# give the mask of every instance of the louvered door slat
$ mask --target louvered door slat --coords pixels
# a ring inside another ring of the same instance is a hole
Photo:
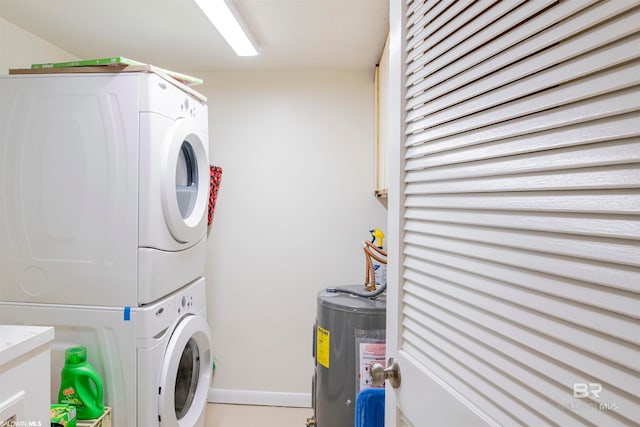
[[[500,301],[516,306],[533,310],[551,319],[555,322],[559,320],[571,324],[571,330],[561,327],[552,333],[564,332],[565,336],[574,335],[573,326],[580,326],[581,334],[588,340],[592,339],[589,334],[600,333],[611,334],[610,339],[603,339],[600,341],[612,347],[604,351],[615,355],[623,366],[634,362],[634,353],[624,343],[640,344],[640,338],[637,334],[637,326],[635,321],[611,313],[595,310],[590,307],[580,307],[572,302],[556,298],[550,298],[548,294],[534,292],[530,289],[522,288],[512,283],[494,278],[489,278],[476,272],[460,270],[456,265],[438,263],[420,258],[430,266],[429,275],[446,278],[450,281],[481,293],[492,295],[500,295]],[[413,249],[408,253],[415,257],[426,255],[430,252]],[[544,321],[534,324],[538,327],[543,327]],[[622,351],[623,355],[615,354],[615,349]],[[474,304],[478,306],[480,299],[474,299]],[[509,310],[501,310],[501,314],[506,314]]]
[[[612,336],[623,342],[638,344],[636,313],[632,313],[634,296],[627,295],[617,298],[611,298],[616,301],[589,300],[589,298],[604,296],[603,290],[586,289],[584,293],[576,291],[576,297],[563,295],[557,287],[561,282],[557,279],[549,279],[556,287],[541,285],[536,286],[521,283],[513,279],[537,280],[533,271],[510,269],[503,265],[492,265],[488,262],[467,260],[454,254],[439,254],[435,257],[432,249],[411,248],[408,254],[417,259],[428,260],[431,275],[449,278],[459,283],[474,284],[480,291],[497,295],[503,300],[514,301],[521,305],[538,306],[541,313],[578,325],[589,325],[589,329]],[[482,268],[482,274],[465,266],[470,265]],[[575,285],[571,289],[580,290],[579,286]],[[614,306],[615,302],[621,303],[621,306]],[[459,264],[464,260],[465,267]],[[602,310],[593,310],[597,306]],[[609,322],[614,326],[609,328]]]
[[[460,163],[465,163],[470,159],[478,161],[507,156],[512,156],[549,150],[583,146],[604,141],[612,141],[633,143],[640,134],[637,128],[637,124],[640,120],[640,113],[631,113],[599,120],[593,120],[546,131],[500,139],[494,143],[467,145],[464,150],[451,150],[439,152],[434,152],[431,144],[425,144],[409,147],[406,153],[408,169],[423,169]],[[462,147],[464,143],[449,144],[455,148]]]
[[[447,135],[464,132],[536,113],[542,111],[571,104],[590,97],[595,97],[603,93],[610,93],[640,84],[640,63],[631,63],[580,79],[560,86],[556,88],[540,87],[545,92],[529,95],[532,92],[521,94],[525,97],[518,97],[519,87],[506,89],[511,91],[506,98],[508,102],[485,108],[479,101],[471,101],[467,112],[461,107],[450,110],[446,110],[439,114],[434,114],[407,124],[407,132],[413,133],[422,131],[422,136],[431,139],[439,138]],[[495,98],[501,98],[499,92]],[[451,122],[464,117],[466,119]]]
[[[636,48],[640,43],[640,34],[618,40],[612,37],[613,43],[569,60],[566,58],[580,46],[565,46],[530,57],[514,65],[494,73],[490,77],[474,82],[455,93],[450,92],[448,96],[425,102],[408,112],[407,119],[413,121],[426,116],[430,126],[450,120],[457,110],[479,111],[520,98],[528,94],[528,90],[535,88],[539,91],[563,84],[637,58],[640,54]],[[602,34],[588,34],[596,40],[602,40]],[[628,23],[633,26],[640,18],[640,10],[634,20]],[[617,32],[607,31],[608,36],[617,36]],[[625,27],[617,27],[620,33],[625,33]],[[433,97],[434,89],[425,94]],[[584,40],[585,44],[593,44],[588,40]],[[554,68],[547,67],[558,64]]]
[[[568,371],[559,365],[552,359],[521,344],[491,330],[484,328],[441,309],[437,304],[428,304],[428,310],[421,310],[409,309],[409,316],[417,317],[414,313],[419,313],[431,318],[420,323],[430,323],[441,324],[449,330],[441,335],[449,336],[452,331],[480,343],[492,352],[499,354],[494,360],[511,360],[516,362],[530,370],[535,370],[535,375],[530,377],[531,384],[535,384],[539,390],[543,390],[553,403],[562,402],[566,391],[565,384],[575,380],[575,372]],[[416,287],[413,282],[407,288],[407,301],[411,307],[416,307],[421,305],[426,295]],[[628,397],[625,393],[614,390],[611,395],[619,404],[636,408],[636,403]],[[436,326],[440,330],[443,326]],[[488,361],[493,357],[486,357]]]
[[[441,70],[457,58],[462,57],[472,52],[477,52],[479,48],[488,44],[505,31],[498,26],[489,26],[483,29],[477,28],[473,36],[451,51],[432,61],[422,53],[429,51],[424,44],[420,50],[415,50],[408,55],[407,72],[407,85],[409,86],[425,76],[434,74],[436,71]],[[504,16],[500,21],[506,27],[515,25],[535,15],[552,3],[552,0],[545,0],[538,2],[526,2],[521,8],[517,8],[511,13]],[[409,27],[408,34],[410,38],[414,37],[418,32],[423,30],[419,27]],[[487,55],[485,58],[496,54],[500,51],[481,50],[479,55]],[[412,97],[411,89],[408,89],[407,95]],[[518,41],[514,39],[514,43]]]
[[[407,108],[413,108],[423,101],[423,97],[428,96],[433,99],[476,80],[510,64],[517,65],[522,59],[540,53],[550,56],[559,49],[564,49],[566,45],[572,48],[567,59],[580,54],[586,49],[595,49],[637,31],[633,19],[625,15],[616,16],[616,13],[629,9],[629,2],[616,2],[612,4],[601,2],[577,15],[571,15],[577,10],[584,9],[584,4],[579,2],[566,2],[514,30],[522,33],[520,43],[505,45],[494,41],[460,56],[453,57],[453,50],[447,53],[451,56],[449,64],[456,63],[456,67],[446,67],[437,69],[435,63],[412,75],[414,81],[422,80],[408,88],[408,93],[412,98],[408,100]],[[605,28],[596,24],[612,18],[616,21]],[[566,18],[565,25],[551,25],[554,21]],[[513,38],[514,34],[509,33],[508,38]],[[533,69],[528,72],[532,73],[539,70]],[[593,44],[584,44],[585,40]],[[543,52],[547,48],[551,53]],[[430,79],[423,79],[428,74]],[[561,46],[558,41],[564,41]],[[462,45],[455,48],[461,49]]]
[[[637,180],[640,170],[640,164],[631,166],[608,166],[600,168],[590,168],[586,170],[580,170],[551,172],[529,173],[513,176],[488,177],[440,182],[415,182],[407,185],[407,192],[429,194],[445,193],[449,194],[458,193],[470,193],[480,190],[487,193],[492,192],[541,191],[590,189],[594,190],[628,188],[639,188],[640,184]]]
[[[562,39],[579,31],[576,30],[553,30],[554,24],[564,19],[571,17],[588,6],[585,2],[565,2],[549,10],[544,14],[539,13],[554,4],[553,1],[526,2],[520,7],[484,28],[474,28],[474,35],[450,50],[445,54],[429,62],[427,57],[419,56],[417,51],[415,60],[409,56],[411,63],[407,65],[407,99],[423,91],[447,80],[468,68],[480,66],[486,60],[492,58],[499,58],[508,63],[530,55],[541,48],[533,50],[525,42],[546,29],[550,28],[549,37],[542,40],[542,46],[555,44],[555,40],[551,36]],[[520,43],[524,43],[523,49],[515,52],[515,57],[511,56],[505,57],[499,55],[513,46]],[[601,19],[605,19],[613,13],[599,8],[597,16]],[[504,32],[510,28],[514,29],[508,33],[508,38]],[[459,63],[454,69],[449,65]],[[615,9],[615,5],[609,6]],[[429,79],[424,78],[429,75]]]
[[[526,211],[522,212],[504,211],[487,211],[468,209],[463,210],[439,209],[421,209],[407,208],[405,216],[407,220],[411,219],[459,224],[464,224],[484,226],[494,226],[498,224],[507,229],[514,229],[528,231],[537,231],[561,233],[568,235],[587,236],[611,238],[622,238],[630,240],[640,240],[640,222],[630,222],[620,215],[600,215],[592,214],[586,216],[575,213],[565,214],[551,214],[540,211]]]
[[[429,10],[439,4],[434,2],[413,1],[409,0],[411,1],[407,1],[406,17],[410,19],[416,19],[411,17],[413,15],[418,16],[422,16]],[[444,4],[439,6],[442,7],[446,5]]]
[[[405,326],[410,330],[415,327],[416,333],[411,341],[415,342],[422,339],[425,344],[425,352],[431,360],[444,364],[451,361],[449,355],[453,354],[459,357],[456,362],[460,363],[464,361],[465,368],[473,374],[472,380],[476,380],[474,385],[484,393],[491,395],[496,405],[505,400],[510,401],[511,415],[522,421],[526,420],[537,425],[545,425],[549,423],[549,417],[554,417],[566,423],[573,418],[563,414],[560,409],[551,405],[537,393],[519,383],[506,374],[504,370],[487,363],[482,359],[483,353],[483,347],[470,340],[466,340],[454,332],[446,329],[435,333],[435,331],[419,327],[420,321],[424,322],[424,318],[420,318],[420,312],[408,310]],[[521,404],[511,396],[511,391],[519,394],[523,400],[534,403],[538,407],[545,405],[546,413],[531,411],[532,405]],[[512,364],[506,363],[501,368],[512,368]],[[458,368],[454,365],[449,365],[451,370]],[[412,316],[415,316],[417,321],[412,321]]]
[[[424,267],[429,266],[429,279],[437,291],[448,298],[457,301],[475,309],[499,314],[502,318],[506,319],[519,328],[527,329],[546,336],[552,340],[568,343],[577,350],[587,353],[591,352],[599,357],[603,363],[607,362],[623,376],[625,369],[633,369],[637,367],[637,355],[633,348],[612,336],[604,336],[598,333],[594,333],[584,328],[558,321],[559,319],[548,316],[537,310],[526,310],[521,301],[506,301],[491,292],[491,289],[481,287],[482,282],[472,274],[458,275],[455,269],[435,265],[426,260],[415,260],[407,265]],[[626,374],[628,384],[633,384],[633,377]],[[633,394],[640,397],[640,391],[635,390]],[[416,251],[406,252],[413,255]],[[470,281],[456,282],[461,279]]]
[[[557,107],[552,110],[535,113],[480,128],[474,128],[462,123],[455,127],[451,126],[442,126],[433,130],[408,135],[405,143],[409,146],[420,144],[424,145],[423,152],[433,152],[449,150],[465,146],[478,144],[532,134],[546,130],[564,127],[579,123],[586,123],[612,116],[628,113],[637,113],[638,88],[634,88],[630,90],[623,90],[568,105]],[[474,132],[461,133],[466,128]],[[430,144],[423,144],[427,139]]]
[[[447,37],[437,44],[433,44],[430,40],[422,40],[423,45],[419,45],[414,48],[416,55],[422,55],[421,62],[425,63],[429,63],[453,49],[475,34],[478,28],[484,28],[510,11],[519,6],[519,3],[515,1],[505,2],[502,1],[498,2],[480,2],[474,3],[474,8],[466,13],[469,19],[465,24],[459,27],[454,33],[450,33]],[[423,77],[416,73],[412,75],[412,79],[419,79]],[[428,50],[424,51],[425,44],[429,46]],[[411,108],[411,102],[407,105]]]
[[[421,163],[413,159],[407,162],[407,169],[412,171],[407,176],[407,182],[420,182],[441,181],[455,179],[465,179],[499,175],[520,174],[531,172],[551,172],[555,170],[565,170],[614,165],[621,165],[640,162],[640,138],[630,138],[609,142],[597,143],[582,147],[573,147],[561,148],[550,151],[541,151],[534,153],[512,155],[493,159],[483,159],[477,160],[471,155],[467,157],[468,162],[424,169],[416,166]],[[473,167],[468,166],[473,160]]]
[[[634,407],[627,409],[637,409],[638,392],[637,387],[637,378],[626,368],[599,358],[597,354],[586,352],[566,341],[550,338],[547,334],[514,322],[509,317],[498,315],[496,311],[471,304],[464,300],[460,300],[454,296],[434,291],[431,287],[437,287],[441,290],[453,288],[451,283],[432,276],[418,273],[411,267],[424,268],[419,263],[411,262],[405,277],[407,281],[407,292],[413,292],[420,296],[421,302],[413,305],[417,310],[427,313],[431,311],[432,306],[437,306],[457,314],[471,324],[475,323],[499,335],[504,342],[515,342],[525,346],[529,352],[538,352],[551,359],[557,364],[562,364],[566,361],[572,361],[572,370],[578,382],[583,378],[596,378],[605,383],[615,385],[615,388],[627,394],[632,402],[636,402]],[[433,283],[430,287],[423,286],[425,282]],[[529,377],[522,380],[528,381]],[[408,310],[413,307],[409,305]]]
[[[453,253],[438,252],[429,248],[420,248],[422,256],[427,256],[432,263],[457,269],[461,272],[476,274],[480,271],[483,280],[495,281],[505,284],[510,284],[521,290],[546,297],[553,301],[558,301],[571,303],[575,306],[581,305],[584,310],[595,309],[596,316],[603,314],[621,317],[623,324],[636,324],[637,294],[630,292],[617,292],[612,294],[607,286],[585,286],[587,282],[572,281],[562,277],[552,275],[547,272],[534,271],[525,267],[507,265],[490,260],[470,257]],[[597,325],[593,324],[592,329],[602,331],[606,328],[606,324]],[[614,336],[625,339],[619,332],[613,331]]]
[[[424,53],[423,44],[427,38],[430,46],[436,47],[452,33],[461,29],[472,19],[492,5],[493,0],[483,0],[481,1],[473,1],[457,2],[444,13],[438,16],[438,24],[429,21],[430,18],[426,15],[415,24],[415,32],[411,27],[409,30],[412,34],[415,33],[407,44],[407,48],[410,56],[413,49],[420,54]],[[430,25],[425,26],[426,22]],[[423,58],[428,61],[428,58]]]
[[[503,425],[519,425],[522,421],[518,418],[522,413],[516,413],[516,409],[522,410],[522,406],[512,407],[508,411],[499,404],[505,397],[498,388],[494,387],[491,383],[479,381],[479,377],[470,369],[463,365],[459,366],[450,366],[451,358],[427,341],[423,339],[420,331],[413,331],[409,328],[411,324],[403,323],[404,329],[403,337],[406,341],[405,348],[416,358],[417,362],[423,365],[436,367],[446,381],[462,393],[477,402],[491,417],[497,420]]]
[[[431,235],[419,235],[415,233],[407,233],[407,243],[418,242],[424,246],[435,248],[464,256],[498,262],[516,267],[521,266],[537,271],[575,280],[606,286],[613,288],[638,293],[637,283],[640,283],[640,273],[639,269],[623,268],[616,264],[592,261],[588,262],[573,258],[544,252],[542,247],[539,251],[531,251],[490,245],[469,241],[459,240]]]
[[[633,222],[640,213],[640,191],[610,191],[598,192],[592,191],[586,194],[580,192],[560,191],[556,191],[546,194],[509,193],[499,194],[479,194],[427,196],[407,193],[406,202],[406,207],[470,209],[476,210],[554,212],[560,213],[601,214],[628,215],[625,221]]]
[[[598,261],[633,266],[640,266],[640,260],[637,256],[638,241],[632,240],[593,238],[587,238],[583,236],[566,236],[562,234],[541,232],[529,232],[522,230],[509,230],[502,227],[485,227],[443,224],[429,222],[407,221],[406,229],[418,232],[427,232],[431,235],[484,243],[504,247],[525,250],[537,251],[541,247],[545,247],[545,253],[577,258],[587,261]]]

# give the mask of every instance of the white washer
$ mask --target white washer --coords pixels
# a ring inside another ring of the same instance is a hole
[[[31,302],[109,306],[140,305],[150,303],[204,275],[207,210],[209,193],[208,114],[206,99],[189,88],[172,83],[153,73],[73,74],[17,75],[0,77],[0,272],[0,301]]]
[[[125,308],[18,303],[0,303],[0,323],[55,326],[55,338],[51,345],[51,396],[55,400],[60,383],[60,372],[64,364],[64,349],[73,346],[82,345],[87,347],[88,360],[96,369],[103,381],[105,403],[113,408],[113,427],[184,427],[203,426],[212,368],[212,356],[210,334],[206,319],[204,278],[196,282],[156,303],[142,307]]]

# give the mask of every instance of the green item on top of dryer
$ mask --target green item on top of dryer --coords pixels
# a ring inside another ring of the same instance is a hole
[[[147,66],[151,65],[125,57],[109,57],[107,58],[103,58],[83,60],[49,63],[37,63],[31,64],[31,69],[65,68],[78,67],[107,66]],[[159,67],[154,67],[157,69],[179,81],[189,86],[202,84],[203,80],[199,78]]]
[[[97,372],[93,366],[87,362],[87,347],[79,346],[65,349],[65,364],[61,372],[61,382],[58,397],[58,403],[70,404],[76,406],[76,417],[80,420],[95,419],[100,417],[104,413],[103,392],[102,382]]]
[[[71,61],[51,63],[39,63],[30,65],[32,69],[53,68],[61,68],[74,67],[87,66],[110,65],[144,65],[144,63],[123,57],[111,57],[105,58]]]

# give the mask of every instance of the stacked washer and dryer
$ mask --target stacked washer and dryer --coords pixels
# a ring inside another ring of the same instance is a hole
[[[103,381],[105,403],[113,408],[113,427],[202,426],[212,367],[211,339],[206,319],[205,264],[209,190],[208,113],[205,97],[178,83],[151,72],[22,75],[0,76],[0,323],[54,325],[56,337],[52,346],[52,396],[57,396],[65,348],[77,345],[87,346],[89,362],[96,368]]]

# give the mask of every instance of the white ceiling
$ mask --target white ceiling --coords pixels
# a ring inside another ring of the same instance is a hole
[[[0,0],[0,17],[40,37],[82,59],[122,56],[176,71],[259,70],[327,68],[373,68],[381,54],[388,27],[388,0],[235,0],[236,5],[260,46],[261,54],[255,57],[237,57],[207,20],[192,0]]]

